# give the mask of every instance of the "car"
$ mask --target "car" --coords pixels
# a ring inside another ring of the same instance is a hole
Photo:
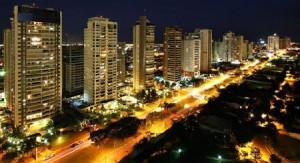
[[[78,145],[84,143],[83,139],[82,141],[81,139],[78,143]]]
[[[75,143],[71,145],[70,148],[73,148],[79,145],[76,143]]]
[[[46,156],[43,158],[43,161],[47,160],[55,156],[55,154],[51,154]]]

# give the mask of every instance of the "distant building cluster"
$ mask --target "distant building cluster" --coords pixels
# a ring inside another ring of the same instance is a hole
[[[84,29],[84,43],[80,45],[62,44],[62,13],[53,9],[42,9],[35,6],[14,6],[14,14],[11,20],[11,29],[3,30],[4,38],[4,86],[6,106],[13,112],[12,118],[15,126],[29,125],[41,120],[55,116],[62,110],[62,98],[78,95],[83,95],[84,102],[92,106],[99,106],[105,102],[117,99],[124,88],[124,83],[128,83],[134,93],[138,93],[143,90],[153,88],[155,83],[154,78],[155,71],[161,71],[165,80],[172,83],[180,81],[183,77],[196,78],[202,74],[211,72],[213,62],[228,62],[241,61],[253,58],[253,43],[232,32],[225,33],[222,40],[213,41],[213,33],[211,29],[195,29],[194,32],[185,34],[181,28],[176,26],[165,27],[163,47],[155,44],[155,25],[142,15],[133,27],[133,44],[118,42],[118,23],[102,17],[89,18]],[[275,35],[268,37],[268,43],[267,47],[269,51],[288,48],[291,40],[287,37],[281,38]]]
[[[268,36],[267,46],[267,50],[270,51],[275,51],[281,49],[285,49],[290,48],[291,44],[291,39],[288,37],[281,38],[276,34]]]
[[[246,60],[250,58],[253,58],[253,43],[248,41],[249,40],[244,39],[244,36],[240,35],[236,35],[236,34],[230,31],[223,35],[223,40],[221,41],[216,41],[213,43],[214,49],[213,63],[214,62],[229,62]]]

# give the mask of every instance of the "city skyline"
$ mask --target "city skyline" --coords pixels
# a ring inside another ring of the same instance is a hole
[[[16,4],[10,9],[14,16],[5,19],[12,25],[2,30],[3,42],[0,47],[0,162],[66,162],[98,162],[102,163],[129,162],[263,162],[275,163],[300,161],[300,44],[297,32],[292,29],[298,27],[297,23],[292,25],[287,21],[270,23],[287,15],[293,20],[292,12],[285,11],[287,6],[297,4],[295,0],[282,4],[279,10],[279,0],[258,3],[258,0],[251,1],[251,5],[244,1],[222,2],[217,0],[200,2],[193,0],[182,2],[166,0],[158,3],[146,1],[132,1],[113,3],[114,1],[90,3],[71,2],[52,2],[48,0],[41,1],[41,5],[35,4],[30,0],[23,0],[23,4],[18,4],[16,0],[11,1]],[[94,13],[99,3],[104,14],[99,15]],[[264,12],[253,21],[250,17],[256,16],[263,7]],[[288,27],[289,35],[282,33],[284,25]],[[262,19],[266,25],[260,25]],[[252,7],[253,11],[245,10]],[[233,26],[232,30],[225,27]],[[11,7],[6,1],[6,7]],[[264,36],[256,38],[259,34]],[[81,24],[83,18],[85,23]],[[267,16],[272,15],[272,19]]]
[[[0,10],[0,14],[4,16],[0,21],[0,29],[2,30],[9,27],[9,18],[12,17],[12,13],[9,9],[15,5],[29,4],[30,5],[34,3],[41,8],[54,8],[59,11],[63,11],[63,33],[64,37],[63,40],[72,43],[83,43],[83,29],[88,18],[96,16],[102,16],[107,17],[119,24],[119,41],[132,42],[132,25],[140,15],[147,15],[157,27],[156,38],[156,43],[162,43],[163,38],[162,34],[165,27],[171,25],[178,25],[183,29],[183,33],[191,32],[196,28],[208,28],[214,31],[213,38],[221,38],[222,34],[230,30],[238,34],[242,34],[251,41],[255,41],[261,37],[266,39],[269,34],[277,33],[281,36],[286,36],[293,37],[295,41],[299,40],[300,33],[297,9],[300,5],[300,2],[292,0],[283,2],[278,0],[272,1],[265,1],[261,2],[256,0],[249,3],[236,1],[228,2],[215,1],[209,2],[200,2],[192,0],[185,2],[172,2],[168,0],[162,1],[158,4],[147,1],[136,2],[132,1],[116,2],[112,1],[106,2],[97,2],[83,5],[82,2],[72,2],[72,7],[67,7],[70,1],[64,1],[60,2],[46,0],[42,2],[29,0],[23,1],[1,1],[0,6],[7,6]],[[184,14],[176,11],[185,11]],[[4,39],[0,37],[0,43]],[[68,38],[64,35],[68,33]]]

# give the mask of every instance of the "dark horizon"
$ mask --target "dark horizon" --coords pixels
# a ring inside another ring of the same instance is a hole
[[[208,1],[204,1],[190,0],[186,1],[172,0],[165,0],[157,2],[131,0],[119,2],[115,0],[99,2],[92,0],[89,3],[79,0],[75,2],[68,0],[61,1],[57,0],[21,0],[4,0],[0,2],[0,15],[3,15],[0,21],[0,31],[6,28],[10,28],[10,18],[13,14],[13,5],[32,4],[34,3],[41,8],[53,8],[63,13],[63,35],[68,34],[68,43],[83,43],[83,30],[86,25],[88,18],[98,16],[102,16],[118,23],[118,42],[132,42],[132,27],[141,15],[146,15],[151,22],[155,24],[156,28],[156,43],[162,43],[163,35],[163,31],[166,26],[176,25],[183,29],[183,33],[193,32],[195,28],[209,28],[213,30],[213,37],[215,40],[220,39],[225,32],[231,31],[237,34],[244,35],[245,39],[256,41],[260,38],[266,39],[267,36],[276,33],[280,36],[288,36],[292,38],[292,41],[300,41],[300,14],[298,10],[300,7],[300,1],[294,0],[281,1],[279,0],[268,0],[262,1],[258,0],[246,1],[234,0],[230,2],[220,0]],[[1,35],[0,42],[3,42],[3,37]]]

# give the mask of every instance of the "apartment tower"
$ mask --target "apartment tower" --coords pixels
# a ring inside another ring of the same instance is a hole
[[[7,85],[5,87],[7,107],[11,109],[13,113],[13,121],[15,126],[28,125],[41,120],[52,117],[58,114],[61,109],[62,97],[62,51],[61,47],[62,33],[62,13],[51,9],[42,9],[35,6],[23,6],[14,6],[14,16],[11,20],[12,26],[12,30],[4,30],[5,59],[7,62],[5,65],[6,72],[5,79]]]
[[[166,27],[164,33],[164,52],[163,69],[163,73],[164,79],[172,82],[176,82],[180,80],[181,78],[181,63],[182,43],[182,29],[177,27]]]
[[[275,33],[274,35],[268,36],[267,49],[269,51],[275,51],[279,50],[279,35],[278,37]]]
[[[95,17],[88,19],[87,26],[84,30],[84,101],[91,105],[97,106],[106,101],[112,100],[117,98],[117,23],[111,21],[107,18],[99,17]]]
[[[195,33],[192,33],[187,36],[185,36],[183,41],[182,56],[182,65],[181,63],[182,70],[182,74],[184,77],[188,77],[190,78],[195,77],[199,77],[200,75],[200,60],[201,46],[201,42],[199,36],[194,34]]]
[[[155,26],[148,20],[147,20],[146,16],[141,16],[139,21],[137,21],[135,26],[133,28],[133,90],[137,93],[144,89],[150,88],[154,86],[154,54]]]
[[[66,45],[68,46],[63,46],[62,51],[63,49],[63,86],[64,96],[70,96],[81,95],[83,94],[84,82],[84,46],[82,45]]]
[[[199,35],[201,43],[200,63],[200,72],[203,73],[208,73],[211,71],[212,55],[212,30],[210,29],[196,29],[196,33]]]

